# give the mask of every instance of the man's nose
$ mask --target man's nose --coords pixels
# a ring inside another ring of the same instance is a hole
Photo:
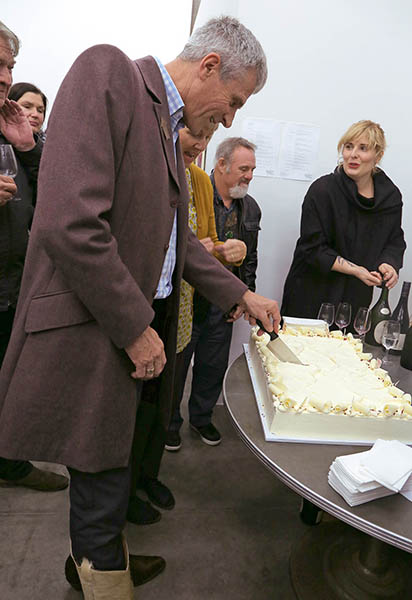
[[[232,124],[237,110],[238,109],[234,108],[225,113],[222,120],[222,123],[225,128],[229,128]]]
[[[194,144],[194,148],[199,152],[203,152],[205,150],[207,143],[206,145],[206,141],[198,141]]]
[[[12,76],[10,71],[7,67],[6,65],[2,65],[1,67],[0,65],[0,81],[5,84],[7,85],[11,85],[12,80]]]

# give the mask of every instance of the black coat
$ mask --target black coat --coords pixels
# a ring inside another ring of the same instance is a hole
[[[388,263],[398,271],[402,266],[406,246],[401,226],[402,204],[400,191],[381,169],[374,176],[374,201],[372,206],[367,206],[358,193],[355,182],[345,174],[342,168],[337,168],[334,173],[321,177],[310,186],[303,202],[300,237],[297,243],[291,267],[285,283],[281,312],[284,316],[316,318],[321,302],[329,302],[335,305],[344,300],[352,304],[353,318],[359,306],[369,306],[374,288],[367,286],[357,278],[331,270],[336,258],[340,256],[371,271],[376,270],[381,263]]]
[[[39,166],[43,142],[38,138],[36,146],[28,152],[20,152],[15,150],[18,168],[18,172],[15,178],[15,182],[18,187],[16,196],[21,200],[12,200],[0,207],[0,311],[5,311],[10,306],[16,306],[22,276],[23,268],[28,242],[28,233],[33,216]],[[0,132],[0,144],[9,144],[7,140]]]
[[[256,288],[257,252],[258,238],[258,234],[260,230],[261,211],[257,203],[252,196],[248,194],[243,198],[237,199],[239,231],[238,239],[242,240],[246,245],[247,249],[245,258],[239,267],[231,267],[230,270],[246,284],[250,290],[254,292]],[[213,172],[210,177],[213,186],[215,213],[218,208],[218,203],[222,201],[216,187]],[[224,239],[219,241],[225,241]]]

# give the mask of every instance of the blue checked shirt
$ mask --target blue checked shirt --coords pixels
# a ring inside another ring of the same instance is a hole
[[[158,58],[154,57],[158,65],[164,82],[168,103],[170,116],[170,120],[174,146],[175,160],[176,158],[176,143],[178,136],[178,130],[184,126],[182,121],[184,104],[178,91],[170,76],[164,66]],[[177,215],[175,211],[174,220],[168,249],[165,258],[155,297],[155,299],[160,299],[168,297],[172,291],[172,277],[175,266],[176,260],[177,224]]]

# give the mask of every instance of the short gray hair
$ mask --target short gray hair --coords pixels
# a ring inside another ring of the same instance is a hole
[[[0,21],[0,38],[2,38],[9,43],[10,48],[12,53],[15,58],[19,52],[20,46],[20,42],[18,38],[4,23]]]
[[[222,16],[210,20],[204,25],[194,31],[178,58],[191,62],[199,60],[211,52],[216,52],[221,57],[220,76],[222,80],[237,79],[248,69],[256,69],[256,86],[253,94],[259,92],[266,83],[267,75],[267,66],[265,54],[261,45],[252,32],[233,17],[227,16]]]
[[[222,157],[230,168],[234,151],[239,147],[243,147],[254,152],[256,151],[257,147],[255,144],[246,139],[242,137],[229,137],[222,141],[218,146],[216,150],[215,157],[215,167],[221,157]]]

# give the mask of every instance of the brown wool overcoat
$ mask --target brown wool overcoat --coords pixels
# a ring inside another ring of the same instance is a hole
[[[179,144],[175,163],[168,106],[163,80],[152,56],[133,62],[115,47],[103,45],[86,50],[76,61],[61,86],[50,118],[47,141],[41,163],[37,203],[14,329],[0,376],[0,456],[57,462],[82,470],[93,472],[127,465],[132,441],[138,397],[136,383],[130,376],[133,366],[123,349],[140,335],[151,322],[154,313],[151,307],[168,245],[175,211],[178,222],[177,261],[174,273],[174,290],[168,302],[168,338],[166,342],[167,363],[161,391],[161,403],[165,425],[169,420],[175,350],[179,283],[182,276],[210,300],[227,311],[248,288],[205,251],[188,227],[186,180]]]

